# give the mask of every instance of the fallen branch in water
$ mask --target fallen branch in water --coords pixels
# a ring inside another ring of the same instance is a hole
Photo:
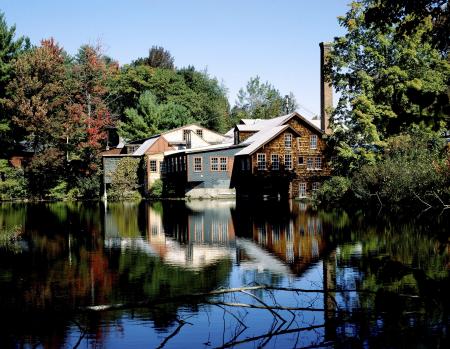
[[[271,332],[258,336],[251,337],[238,341],[229,342],[219,347],[216,347],[216,349],[228,348],[236,346],[242,344],[255,341],[269,337],[277,336],[286,334],[306,331],[310,331],[316,329],[325,327],[325,323],[320,325],[316,325],[307,327],[288,329]]]
[[[214,296],[240,292],[258,298],[247,291],[260,290],[281,291],[301,293],[350,293],[354,292],[359,293],[376,294],[376,291],[353,289],[306,289],[296,288],[280,287],[265,285],[256,285],[254,286],[247,286],[236,288],[214,290],[210,292],[186,294],[172,297],[162,298],[155,300],[148,300],[131,303],[122,303],[101,305],[81,307],[78,310],[82,312],[96,312],[117,310],[139,308],[149,308],[157,305],[175,302],[184,302],[182,303],[198,302],[198,298],[205,298]],[[300,308],[290,309],[286,308],[281,310],[303,310],[320,311],[318,310],[310,310],[314,308]],[[407,297],[416,298],[419,296],[401,294],[400,297]],[[208,301],[202,303],[212,303]],[[261,303],[260,299],[256,300]],[[276,309],[274,306],[272,309]],[[323,311],[324,309],[319,310]]]

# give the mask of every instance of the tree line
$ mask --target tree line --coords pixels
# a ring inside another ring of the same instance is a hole
[[[229,105],[226,87],[205,71],[198,70],[192,66],[177,68],[174,63],[174,57],[162,47],[152,46],[147,57],[137,59],[120,67],[118,62],[104,54],[100,45],[82,45],[75,55],[70,55],[52,38],[42,40],[39,45],[32,46],[28,37],[16,37],[15,26],[8,26],[4,14],[0,15],[0,199],[29,198],[97,198],[100,185],[100,152],[105,149],[108,139],[109,130],[114,130],[127,141],[137,140],[190,123],[196,123],[219,132],[226,132],[238,118],[268,118],[280,115],[285,111],[284,99],[279,91],[268,82],[263,83],[259,77],[251,78],[246,88],[241,90],[235,108]],[[8,161],[12,155],[19,154],[24,151],[32,155],[20,168],[13,168]],[[293,109],[295,101],[292,97],[290,105]]]

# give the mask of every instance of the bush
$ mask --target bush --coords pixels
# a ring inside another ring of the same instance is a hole
[[[351,184],[351,180],[349,178],[338,176],[336,176],[324,182],[322,186],[317,190],[315,194],[317,200],[324,203],[329,204],[338,202],[343,200],[347,196],[348,196]]]
[[[9,165],[8,161],[4,159],[0,159],[0,200],[23,199],[27,197],[27,182],[24,175],[24,171],[21,169],[17,169]]]
[[[95,199],[99,197],[101,182],[99,175],[92,175],[89,177],[83,177],[77,178],[76,182],[76,186],[70,191],[71,196],[74,196],[78,198],[87,199]]]
[[[59,183],[54,187],[50,189],[48,194],[49,198],[56,200],[65,200],[67,197],[68,186],[67,182],[62,180],[62,181],[57,182]]]
[[[448,156],[443,150],[440,138],[424,132],[415,132],[392,137],[388,141],[388,146],[382,160],[373,165],[362,166],[360,170],[353,175],[352,182],[352,189],[356,196],[363,200],[370,200],[378,197],[381,202],[394,206],[404,203],[419,202],[418,196],[422,199],[438,195],[446,195],[449,185]]]
[[[149,190],[149,194],[148,192],[149,197],[154,198],[159,198],[163,196],[163,191],[164,187],[163,182],[161,179],[157,179],[152,185]]]
[[[141,199],[141,195],[138,190],[140,186],[138,174],[140,159],[133,158],[129,157],[125,157],[119,161],[116,169],[112,175],[111,187],[108,192],[108,196],[111,200],[115,201],[122,200],[137,200]]]

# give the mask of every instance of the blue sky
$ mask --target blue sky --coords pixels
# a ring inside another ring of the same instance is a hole
[[[119,61],[121,65],[148,54],[148,49],[153,45],[162,46],[171,52],[178,67],[193,65],[198,69],[205,69],[228,87],[230,104],[234,104],[238,90],[253,76],[259,75],[263,81],[269,81],[284,95],[292,91],[300,104],[315,114],[319,114],[319,41],[330,41],[336,36],[344,34],[337,21],[337,16],[345,14],[349,0],[146,0],[75,0],[71,1],[51,0],[28,1],[24,0],[0,0],[0,8],[4,13],[9,25],[16,24],[18,35],[27,35],[35,45],[43,38],[53,37],[72,55],[83,44],[101,42],[106,54]]]

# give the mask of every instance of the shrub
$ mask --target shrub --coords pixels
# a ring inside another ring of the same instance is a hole
[[[349,178],[338,176],[336,176],[324,182],[322,186],[316,191],[316,198],[320,201],[327,204],[335,203],[341,201],[348,195],[350,188],[351,184],[351,180]]]
[[[4,159],[0,159],[0,200],[22,199],[27,197],[27,182],[24,175],[24,170],[15,168],[9,165],[8,161]]]
[[[68,186],[67,182],[62,180],[58,182],[56,186],[55,186],[49,190],[48,197],[55,200],[65,200],[67,197]]]
[[[120,200],[137,200],[142,198],[138,190],[140,186],[138,173],[139,167],[140,159],[137,159],[129,157],[125,157],[118,162],[117,167],[113,174],[112,173],[111,187],[108,192],[108,196],[111,200],[115,201]]]
[[[419,196],[422,200],[427,197],[438,195],[445,195],[449,184],[449,174],[446,153],[442,152],[443,148],[439,137],[434,137],[426,132],[414,132],[393,137],[388,140],[388,146],[382,160],[373,165],[362,166],[360,170],[353,175],[352,182],[352,189],[356,196],[364,200],[370,200],[377,196],[382,203],[386,203],[393,206],[408,202],[419,202]]]
[[[155,198],[159,198],[162,197],[164,187],[163,182],[161,179],[157,179],[152,185],[149,190],[149,197]]]

